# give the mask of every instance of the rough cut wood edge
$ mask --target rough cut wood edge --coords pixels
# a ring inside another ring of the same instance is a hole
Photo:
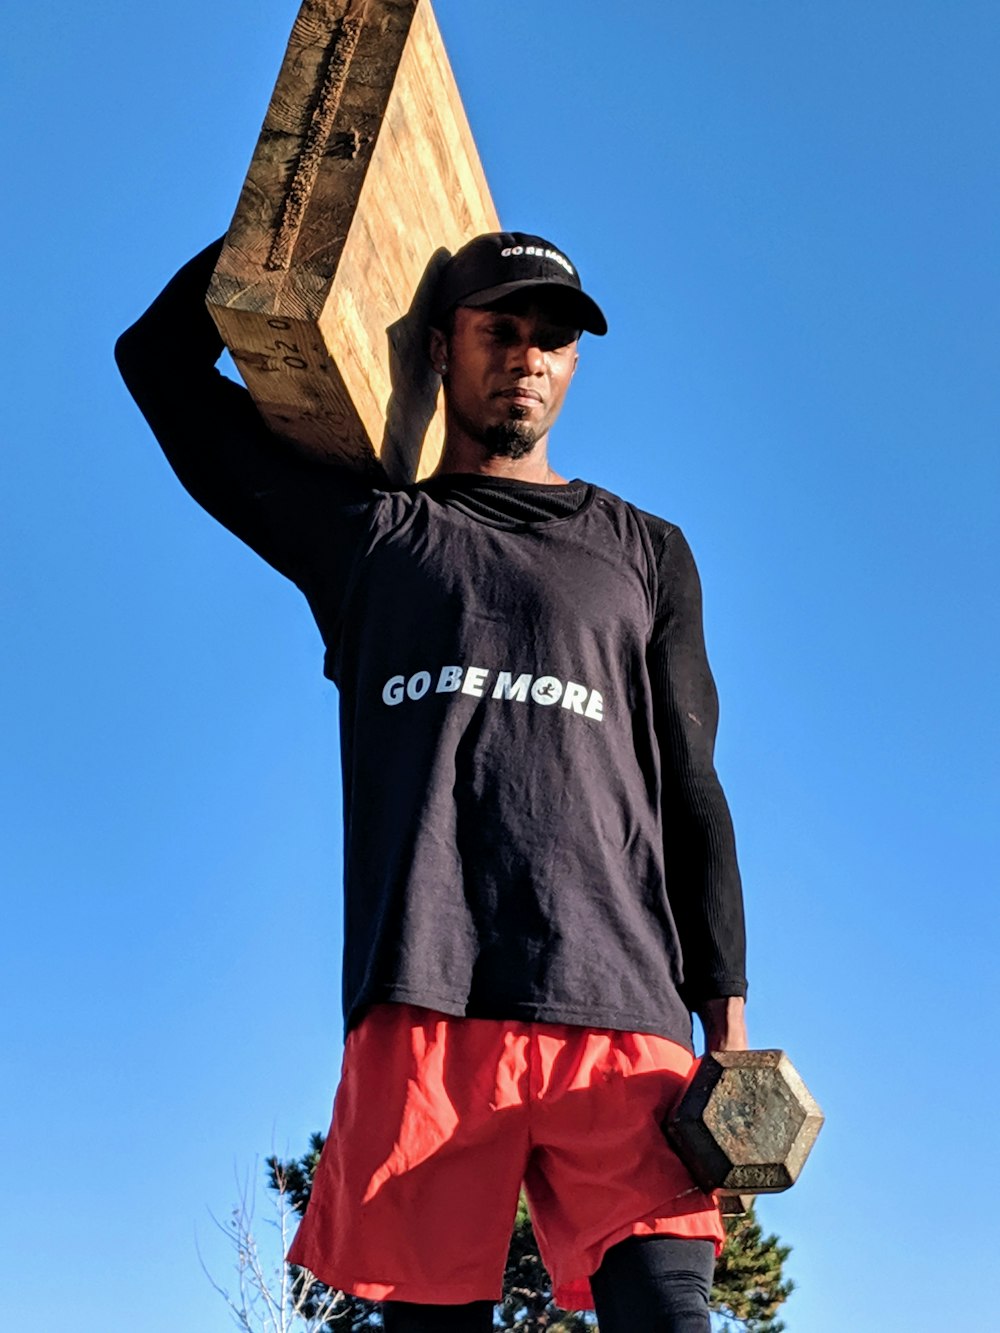
[[[273,429],[320,457],[386,473],[396,485],[434,470],[444,436],[437,381],[426,361],[425,305],[436,266],[471,235],[500,226],[429,0],[370,0],[369,15],[380,22],[379,40],[400,43],[400,23],[411,13],[394,78],[380,87],[376,78],[359,90],[342,80],[343,113],[326,121],[336,150],[353,127],[380,112],[378,128],[353,159],[336,159],[337,186],[355,197],[349,227],[328,229],[316,243],[329,207],[316,216],[330,189],[315,189],[301,210],[288,270],[273,267],[281,198],[275,204],[273,171],[267,190],[258,185],[261,168],[256,154],[209,295],[211,311],[257,404]],[[329,36],[340,18],[359,12],[344,0],[306,0],[288,45],[299,66],[294,98],[287,78],[279,77],[261,136],[277,141],[295,131],[300,143],[308,133],[310,99],[317,100],[324,77],[323,43],[329,75]],[[370,76],[373,28],[353,34],[353,56]],[[297,156],[286,152],[285,178],[294,174]]]
[[[419,0],[304,0],[297,16],[209,293],[212,304],[257,313],[278,313],[311,320],[320,315],[343,248]],[[290,198],[297,193],[296,179],[315,124],[326,133],[318,171],[302,184],[306,191],[288,265],[268,267]],[[352,54],[340,92],[326,118],[318,105],[344,36],[343,25],[361,14],[367,17],[351,44]]]

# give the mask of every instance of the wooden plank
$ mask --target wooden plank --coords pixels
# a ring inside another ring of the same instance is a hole
[[[397,485],[430,472],[444,443],[440,383],[426,359],[426,312],[434,276],[447,255],[477,233],[499,229],[497,215],[429,0],[305,0],[296,20],[259,139],[208,294],[209,308],[251,393],[272,429],[315,456],[378,472]]]

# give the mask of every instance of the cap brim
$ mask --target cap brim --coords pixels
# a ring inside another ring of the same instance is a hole
[[[517,292],[546,289],[559,294],[580,329],[601,337],[607,333],[608,327],[604,314],[594,300],[581,290],[566,283],[544,279],[525,278],[481,290],[458,299],[454,304],[476,308],[488,307]]]

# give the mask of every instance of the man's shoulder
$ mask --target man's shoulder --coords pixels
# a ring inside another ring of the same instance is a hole
[[[660,550],[669,540],[673,534],[680,531],[678,525],[662,517],[644,509],[628,499],[600,486],[595,486],[595,492],[616,503],[628,507],[643,526],[655,550]]]
[[[680,530],[677,525],[660,516],[633,505],[632,507],[639,519],[644,525],[654,544],[658,549],[667,543],[671,536]]]

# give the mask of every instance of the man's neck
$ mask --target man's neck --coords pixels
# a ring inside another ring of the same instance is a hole
[[[439,463],[433,475],[437,476],[456,473],[483,475],[547,485],[565,484],[567,480],[552,469],[547,458],[547,436],[540,439],[527,455],[516,459],[488,454],[482,446],[470,440],[458,440],[449,435],[446,439]]]

